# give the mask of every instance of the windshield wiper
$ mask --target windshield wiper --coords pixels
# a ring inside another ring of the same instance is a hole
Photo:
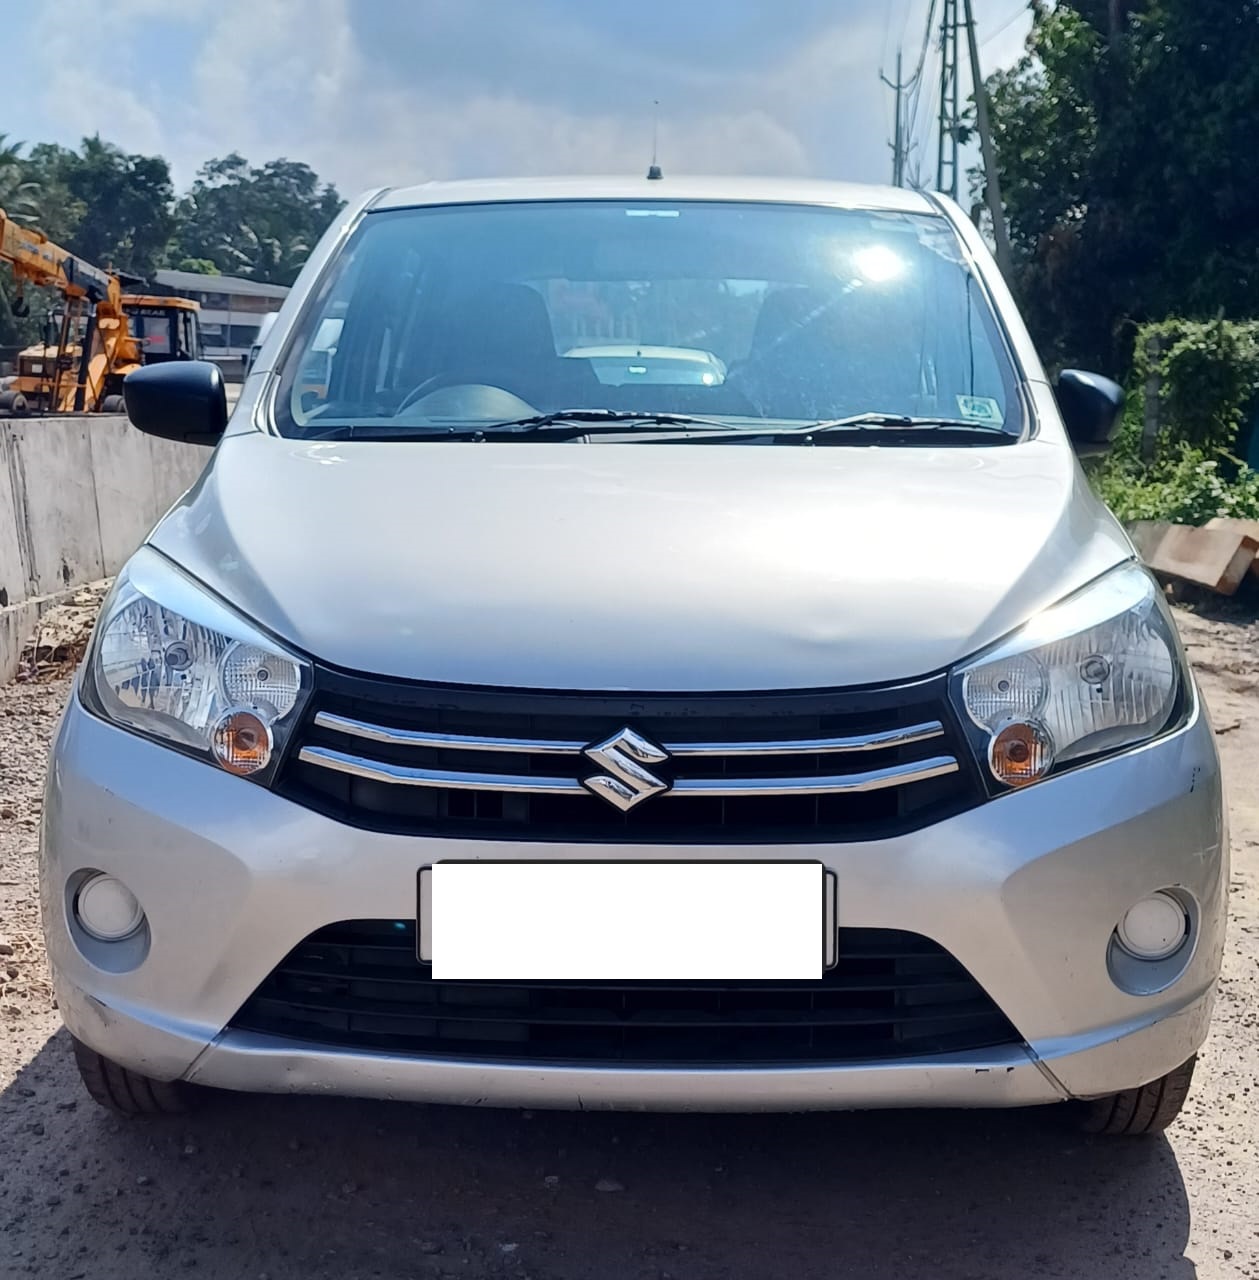
[[[950,440],[973,444],[977,436],[987,437],[993,442],[1014,443],[1019,437],[993,424],[943,418],[919,417],[886,413],[863,413],[840,418],[819,421],[796,426],[749,428],[705,437],[699,442],[705,444],[739,440],[767,440],[783,443],[813,444],[819,437],[852,437],[863,439],[878,437],[903,443],[919,438],[929,438],[932,443],[944,443]]]
[[[864,413],[822,421],[772,432],[776,435],[793,435],[805,437],[835,433],[872,434],[876,433],[921,432],[927,433],[956,432],[968,434],[1009,435],[1003,427],[959,419],[936,418],[882,413]]]
[[[529,432],[570,424],[581,425],[584,429],[576,434],[587,434],[591,426],[612,430],[629,423],[635,430],[645,426],[701,428],[730,431],[730,424],[716,419],[690,415],[661,412],[622,411],[604,408],[574,408],[489,424],[480,429],[485,432],[517,430]]]
[[[816,437],[833,436],[878,437],[901,440],[928,436],[937,444],[952,438],[973,444],[977,435],[1011,444],[1018,438],[997,425],[959,420],[879,413],[866,413],[794,426],[736,427],[719,419],[663,412],[638,412],[596,408],[563,410],[475,426],[421,427],[394,426],[387,420],[365,424],[339,425],[303,437],[314,442],[352,439],[378,441],[482,441],[494,436],[506,439],[523,437],[568,440],[594,434],[669,433],[670,437],[661,443],[685,443],[694,439],[689,432],[703,431],[702,444],[759,440],[812,444]]]
[[[316,442],[346,440],[395,441],[436,440],[459,441],[480,441],[494,435],[506,438],[540,435],[547,439],[571,439],[590,434],[678,429],[731,432],[731,424],[715,419],[661,412],[635,412],[598,408],[561,410],[512,420],[446,427],[394,426],[387,420],[363,424],[333,426],[324,431],[304,435],[305,440]]]

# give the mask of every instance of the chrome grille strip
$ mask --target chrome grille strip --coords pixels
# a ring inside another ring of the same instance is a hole
[[[867,752],[911,745],[943,736],[945,727],[938,720],[921,724],[856,736],[795,740],[717,743],[662,743],[662,748],[675,758],[695,758],[816,755]],[[318,712],[315,717],[316,726],[349,736],[395,746],[537,755],[580,755],[588,744],[584,742],[499,738],[389,728],[370,724],[326,712]]]
[[[588,743],[555,741],[495,738],[389,728],[373,725],[326,712],[317,712],[315,726],[350,736],[384,744],[420,748],[450,749],[538,755],[567,755],[580,754]]]
[[[840,794],[872,791],[926,780],[958,772],[959,766],[955,758],[942,756],[916,762],[857,773],[827,777],[679,779],[666,794],[688,797],[779,796],[818,794]],[[378,782],[425,788],[535,794],[588,795],[586,787],[577,779],[536,776],[454,772],[403,766],[367,759],[323,747],[303,747],[298,755],[301,762]]]
[[[667,794],[694,797],[827,795],[867,792],[923,781],[957,772],[960,767],[954,757],[934,757],[920,762],[837,776],[809,776],[797,778],[764,778],[678,779]]]
[[[856,736],[782,741],[665,744],[664,749],[676,758],[785,756],[867,752],[909,745],[944,736],[944,726],[939,720],[902,728]]]
[[[322,747],[303,747],[298,756],[302,762],[382,783],[437,789],[583,795],[589,794],[579,781],[573,779],[523,775],[505,775],[455,772],[402,766],[362,758]]]

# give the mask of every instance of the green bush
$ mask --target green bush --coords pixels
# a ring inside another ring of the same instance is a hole
[[[1121,467],[1103,465],[1092,470],[1091,480],[1096,491],[1123,523],[1139,520],[1160,520],[1199,526],[1216,517],[1259,518],[1259,472],[1237,464],[1234,458],[1210,456],[1201,449],[1181,444],[1175,454],[1137,473]]]
[[[1178,319],[1142,326],[1137,338],[1134,380],[1143,391],[1148,373],[1157,372],[1161,385],[1161,427],[1157,448],[1175,453],[1182,442],[1206,449],[1235,449],[1248,409],[1253,405],[1259,386],[1259,321],[1193,321]],[[1152,371],[1150,347],[1152,338],[1162,345]]]
[[[1200,525],[1215,517],[1259,518],[1259,476],[1232,453],[1259,386],[1259,322],[1194,321],[1174,320],[1143,327],[1138,338],[1137,355],[1125,418],[1110,454],[1086,465],[1094,489],[1123,523],[1146,519]],[[1156,368],[1161,383],[1160,430],[1153,460],[1141,457],[1145,382],[1150,372],[1148,339],[1158,337],[1162,345]]]

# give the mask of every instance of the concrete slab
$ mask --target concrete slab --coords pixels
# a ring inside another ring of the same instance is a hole
[[[20,604],[0,609],[0,684],[8,682],[18,670],[20,656],[27,639],[35,628],[39,614],[39,608],[35,602],[27,601]]]
[[[210,450],[158,440],[135,431],[123,416],[97,415],[77,418],[55,417],[0,421],[0,682],[10,679],[43,611],[71,595],[81,585],[113,575],[175,500],[195,482],[211,456]]]
[[[106,576],[102,554],[88,434],[98,424],[86,419],[44,418],[7,424],[15,454],[15,466],[11,468],[19,536],[24,527],[29,537],[32,559],[29,569],[31,596],[48,595],[77,584]]]
[[[128,425],[124,419],[94,420],[88,435],[102,558],[105,573],[123,563],[141,543],[154,522],[154,512],[159,506],[155,490],[153,457],[148,438]]]
[[[14,451],[10,436],[4,423],[0,423],[0,610],[17,603],[30,595],[23,536],[19,532],[11,469]]]
[[[149,528],[198,480],[213,452],[205,447],[165,441],[151,437],[142,437],[148,447],[155,500],[155,504],[149,523]]]

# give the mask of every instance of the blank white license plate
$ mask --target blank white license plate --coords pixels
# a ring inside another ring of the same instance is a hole
[[[422,869],[419,878],[418,947],[420,961],[432,964],[434,979],[464,981],[769,980],[817,980],[834,961],[835,925],[834,880],[819,862],[546,862],[444,861]]]

